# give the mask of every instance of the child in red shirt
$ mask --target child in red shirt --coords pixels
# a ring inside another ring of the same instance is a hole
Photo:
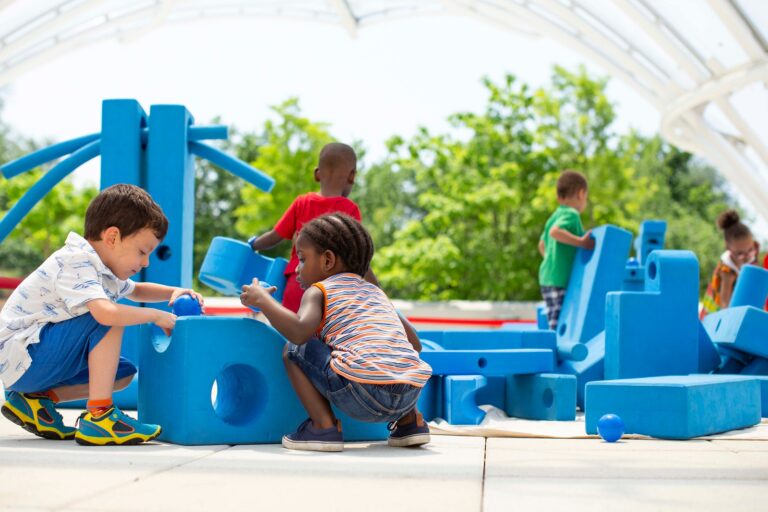
[[[356,173],[356,154],[350,146],[342,143],[331,143],[324,146],[320,152],[318,166],[314,171],[315,181],[320,182],[320,193],[312,192],[298,196],[289,207],[273,229],[257,237],[252,237],[248,242],[254,251],[266,250],[273,247],[284,240],[293,240],[304,224],[321,215],[338,212],[348,214],[356,220],[361,221],[360,211],[356,203],[348,198],[354,184]],[[286,281],[282,304],[288,309],[294,312],[298,311],[303,293],[296,279],[296,271],[298,261],[295,246],[291,250],[291,257],[285,271]],[[365,278],[376,284],[375,277],[371,275]]]

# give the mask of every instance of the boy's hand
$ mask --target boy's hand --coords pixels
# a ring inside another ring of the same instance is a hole
[[[584,234],[581,238],[581,247],[588,250],[593,250],[595,247],[595,242],[594,238],[592,238],[591,234],[591,230]]]
[[[166,336],[170,336],[175,325],[177,317],[172,313],[160,310],[156,310],[157,312],[157,318],[154,322],[154,324],[161,328],[166,335]]]
[[[173,292],[167,306],[172,307],[175,300],[179,297],[183,295],[189,295],[196,299],[200,305],[202,310],[204,310],[204,300],[201,294],[191,289],[176,288]]]
[[[271,294],[275,292],[277,288],[274,286],[270,286],[266,288],[262,285],[266,284],[261,282],[256,278],[254,278],[251,285],[243,285],[240,297],[241,303],[247,306],[251,306],[261,309],[262,305],[266,301],[271,300]]]

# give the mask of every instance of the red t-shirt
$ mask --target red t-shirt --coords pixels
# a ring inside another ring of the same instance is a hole
[[[297,197],[274,227],[275,231],[284,239],[292,239],[301,229],[304,224],[317,217],[327,214],[339,212],[347,214],[361,222],[360,210],[354,201],[342,196],[326,197],[314,192],[311,192]],[[285,270],[286,275],[293,273],[298,265],[298,260],[294,244],[291,253],[291,258]]]

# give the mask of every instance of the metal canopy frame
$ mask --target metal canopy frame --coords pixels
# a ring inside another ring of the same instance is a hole
[[[207,18],[285,18],[339,25],[353,38],[366,26],[412,16],[464,15],[526,35],[551,38],[576,51],[634,89],[661,113],[661,135],[669,142],[709,160],[751,204],[759,216],[768,222],[768,133],[762,133],[749,118],[760,113],[737,108],[733,97],[748,89],[768,97],[768,9],[757,0],[553,0],[148,0],[39,0],[33,3],[19,0],[0,0],[0,85],[7,83],[26,71],[77,47],[105,39],[133,39],[164,24],[185,22]],[[706,16],[712,36],[704,39],[683,19],[670,13],[669,8],[697,10],[696,16]],[[714,110],[728,127],[711,119]]]

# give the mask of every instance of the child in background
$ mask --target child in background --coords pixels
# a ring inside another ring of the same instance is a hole
[[[557,200],[560,205],[548,219],[539,241],[538,247],[540,254],[544,257],[539,270],[539,279],[542,295],[545,301],[548,325],[551,330],[556,330],[577,247],[581,247],[590,250],[594,248],[595,243],[589,232],[585,233],[580,217],[587,204],[588,188],[586,178],[580,173],[570,170],[564,170],[557,179]]]
[[[15,289],[0,313],[0,376],[7,391],[7,400],[2,407],[2,415],[32,433],[46,439],[61,440],[74,439],[83,445],[109,445],[136,444],[156,438],[160,434],[161,426],[141,423],[121,412],[112,402],[113,391],[127,388],[137,370],[135,365],[120,355],[124,327],[152,322],[169,334],[175,325],[176,315],[157,309],[116,304],[119,299],[127,297],[136,302],[168,302],[169,307],[182,294],[191,294],[201,303],[203,297],[191,290],[150,283],[135,283],[128,278],[149,265],[149,256],[167,233],[168,222],[161,209],[144,190],[132,185],[118,184],[104,190],[91,202],[86,212],[84,238],[75,233],[69,233],[65,246],[54,253]],[[80,416],[78,428],[66,426],[55,407],[55,403],[87,398],[87,412]]]
[[[320,182],[320,193],[312,192],[298,196],[283,215],[273,229],[259,236],[252,237],[248,242],[254,251],[266,250],[275,246],[284,240],[292,240],[306,222],[327,213],[340,212],[350,215],[359,222],[361,218],[360,211],[356,203],[348,198],[354,185],[356,173],[356,154],[350,146],[340,143],[331,143],[324,146],[320,152],[318,166],[314,171],[315,181]],[[298,262],[295,245],[291,252],[291,258],[285,270],[286,282],[282,303],[288,309],[295,312],[299,309],[303,292],[297,281],[297,271]]]
[[[422,446],[430,441],[429,428],[415,407],[421,390],[431,375],[431,368],[419,358],[420,342],[414,332],[405,329],[393,305],[380,288],[362,279],[368,271],[374,248],[369,234],[361,224],[347,215],[337,213],[319,217],[305,224],[296,239],[295,248],[298,256],[297,281],[304,291],[298,314],[277,303],[266,290],[255,279],[252,285],[243,287],[242,304],[259,308],[279,332],[289,341],[284,352],[284,360],[290,381],[309,417],[296,431],[283,437],[282,444],[287,449],[323,451],[341,451],[343,447],[342,427],[331,408],[331,403],[353,418],[367,422],[390,422],[389,446]]]
[[[701,319],[708,314],[728,307],[741,269],[744,265],[756,263],[758,259],[759,246],[748,227],[741,222],[739,214],[734,210],[727,210],[718,216],[717,225],[723,231],[726,250],[721,256],[716,266],[702,302]]]

